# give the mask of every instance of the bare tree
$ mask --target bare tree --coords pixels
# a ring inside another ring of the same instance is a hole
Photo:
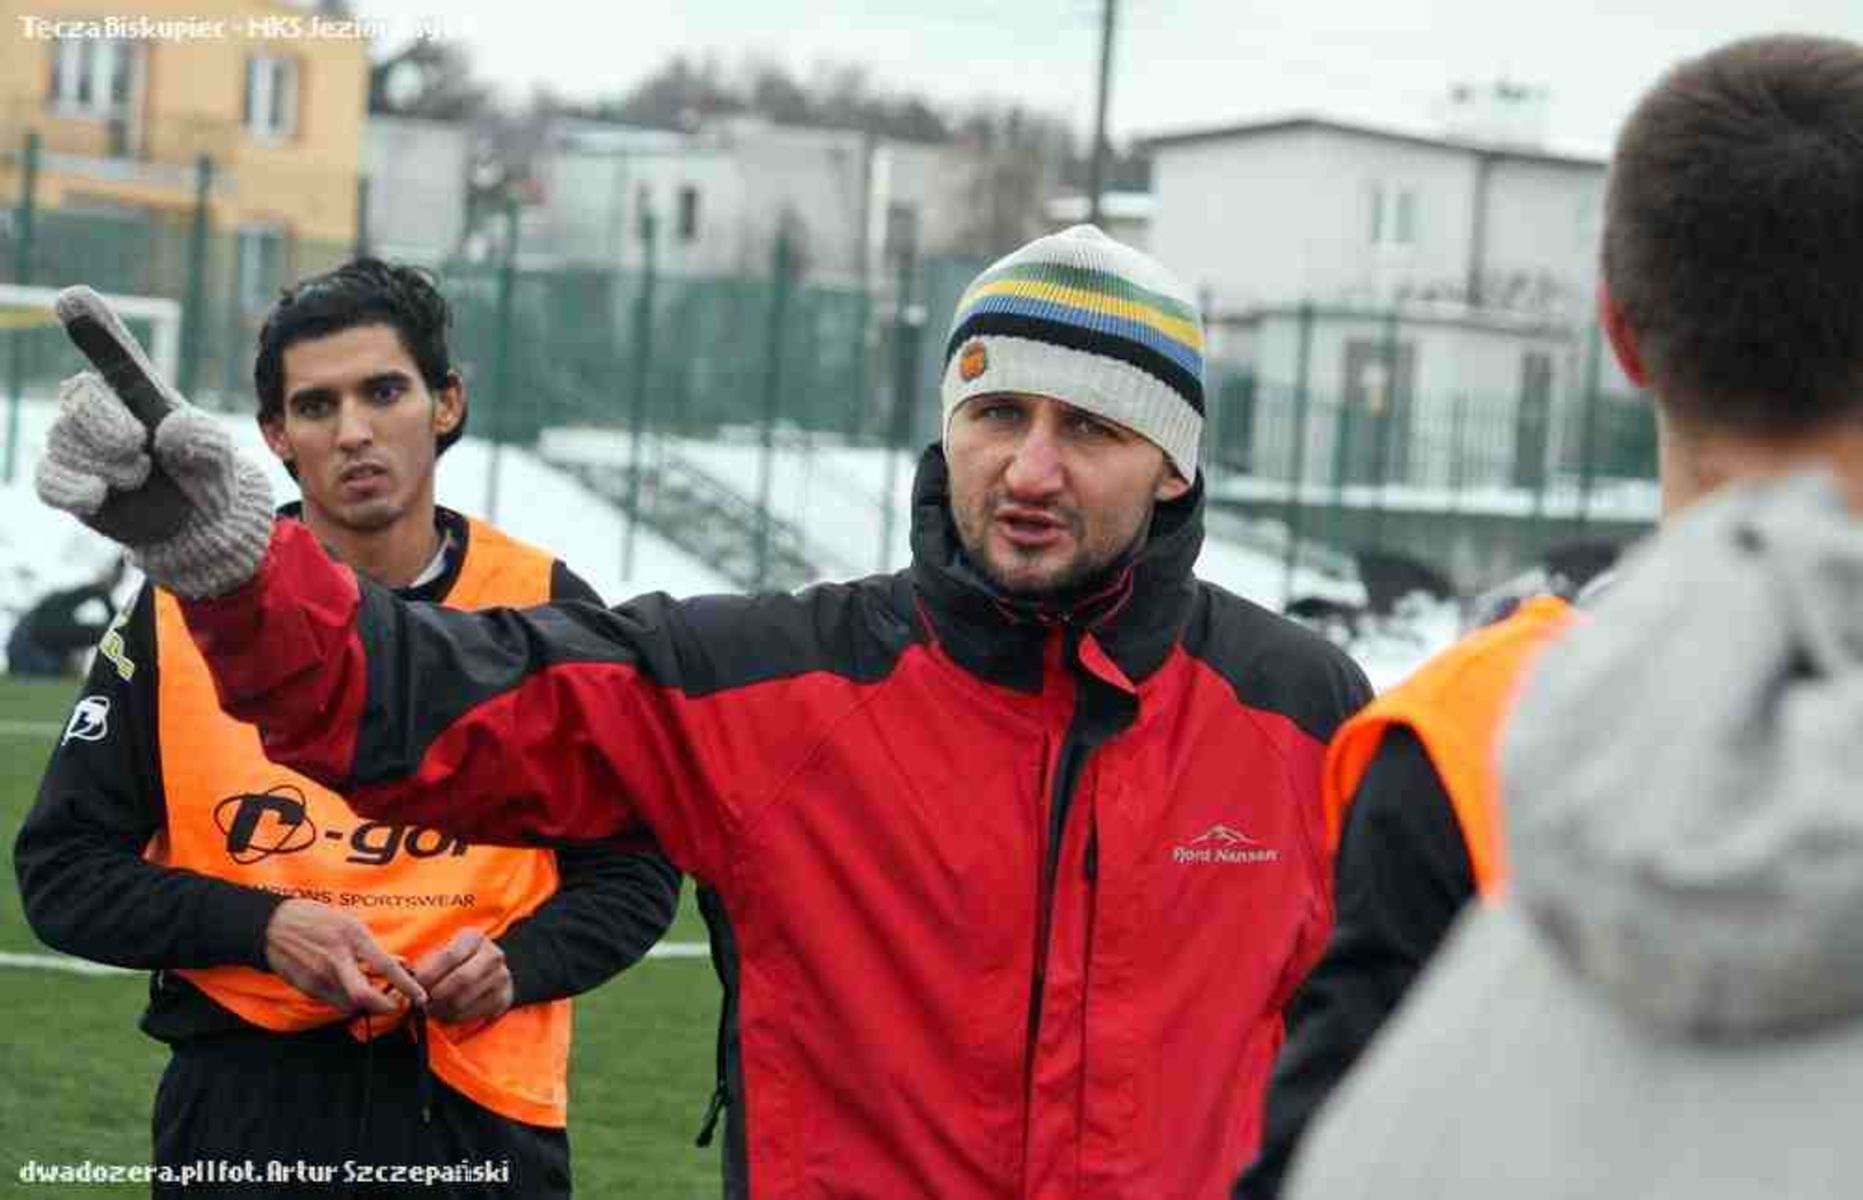
[[[996,257],[1044,231],[1043,204],[1073,154],[1074,138],[1064,121],[1013,105],[975,108],[959,126],[958,141],[973,151],[973,166],[968,185],[972,197],[971,218],[961,231],[959,250],[982,257]]]
[[[474,79],[469,55],[461,45],[430,38],[416,39],[370,68],[368,109],[371,114],[415,117],[438,120],[470,120],[486,114],[491,108],[491,88]]]

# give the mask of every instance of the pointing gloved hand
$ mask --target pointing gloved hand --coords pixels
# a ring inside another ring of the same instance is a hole
[[[183,598],[198,599],[229,593],[255,575],[270,539],[274,512],[269,485],[261,469],[239,455],[229,434],[217,420],[189,404],[159,378],[137,342],[103,300],[86,287],[61,292],[56,307],[68,333],[96,369],[63,381],[59,412],[37,470],[36,488],[44,503],[73,514],[90,527],[129,548],[151,581]]]

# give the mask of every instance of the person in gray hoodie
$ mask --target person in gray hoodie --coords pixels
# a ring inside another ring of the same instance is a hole
[[[1656,394],[1665,508],[1663,533],[1629,560],[1588,621],[1547,650],[1508,726],[1501,760],[1511,894],[1467,912],[1433,965],[1307,1135],[1289,1181],[1292,1200],[1653,1197],[1848,1197],[1863,1193],[1863,1091],[1863,801],[1863,502],[1863,99],[1863,46],[1830,39],[1774,37],[1736,43],[1676,67],[1641,102],[1618,143],[1607,196],[1602,319],[1624,369]]]

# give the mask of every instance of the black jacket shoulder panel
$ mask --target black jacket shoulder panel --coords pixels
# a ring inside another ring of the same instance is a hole
[[[466,613],[429,604],[398,603],[392,593],[366,580],[359,580],[362,602],[372,613],[358,624],[368,648],[368,709],[404,714],[394,721],[365,718],[359,729],[353,774],[362,783],[410,772],[409,755],[426,746],[472,708],[510,692],[541,671],[579,665],[632,665],[658,687],[696,698],[751,685],[823,671],[856,682],[875,682],[888,676],[916,635],[914,625],[894,604],[890,579],[879,577],[848,584],[824,584],[793,594],[700,597],[681,601],[653,592],[609,610],[581,603]],[[414,695],[409,680],[448,678],[453,686]]]
[[[1373,691],[1364,673],[1345,652],[1319,634],[1206,581],[1199,581],[1192,614],[1184,633],[1185,650],[1225,679],[1243,705],[1283,715],[1316,740],[1328,742],[1339,726],[1372,698]]]
[[[675,683],[683,693],[694,698],[741,687],[820,671],[858,683],[873,683],[889,676],[908,647],[920,638],[916,620],[896,606],[893,577],[877,576],[850,582],[818,584],[794,593],[770,593],[748,596],[716,595],[660,604],[676,660],[671,675],[656,669],[653,674],[662,683]]]
[[[1391,1016],[1446,937],[1462,907],[1475,895],[1472,871],[1451,802],[1423,746],[1407,727],[1389,729],[1371,762],[1348,811],[1336,869],[1336,922],[1325,954],[1291,1002],[1287,1014],[1288,1036],[1277,1059],[1266,1102],[1260,1155],[1234,1188],[1233,1200],[1272,1200],[1281,1194],[1284,1175],[1309,1124]]]
[[[550,590],[551,603],[576,602],[603,605],[602,598],[592,586],[559,558],[551,563]]]

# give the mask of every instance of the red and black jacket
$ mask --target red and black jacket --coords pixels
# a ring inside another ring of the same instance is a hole
[[[329,561],[309,537],[283,523],[254,583],[187,611],[230,712],[259,724],[272,757],[342,788],[358,811],[492,840],[598,839],[651,830],[673,861],[713,889],[735,953],[739,1135],[756,1196],[1218,1197],[1259,1140],[1261,1093],[1282,1035],[1281,1009],[1323,946],[1331,916],[1318,784],[1325,740],[1370,694],[1362,674],[1330,644],[1191,575],[1201,540],[1201,490],[1159,509],[1143,552],[1101,593],[1067,610],[1030,610],[993,595],[964,564],[949,521],[944,460],[934,447],[923,460],[914,498],[914,563],[908,571],[779,596],[636,599],[611,611],[582,606],[467,614],[405,604]]]

